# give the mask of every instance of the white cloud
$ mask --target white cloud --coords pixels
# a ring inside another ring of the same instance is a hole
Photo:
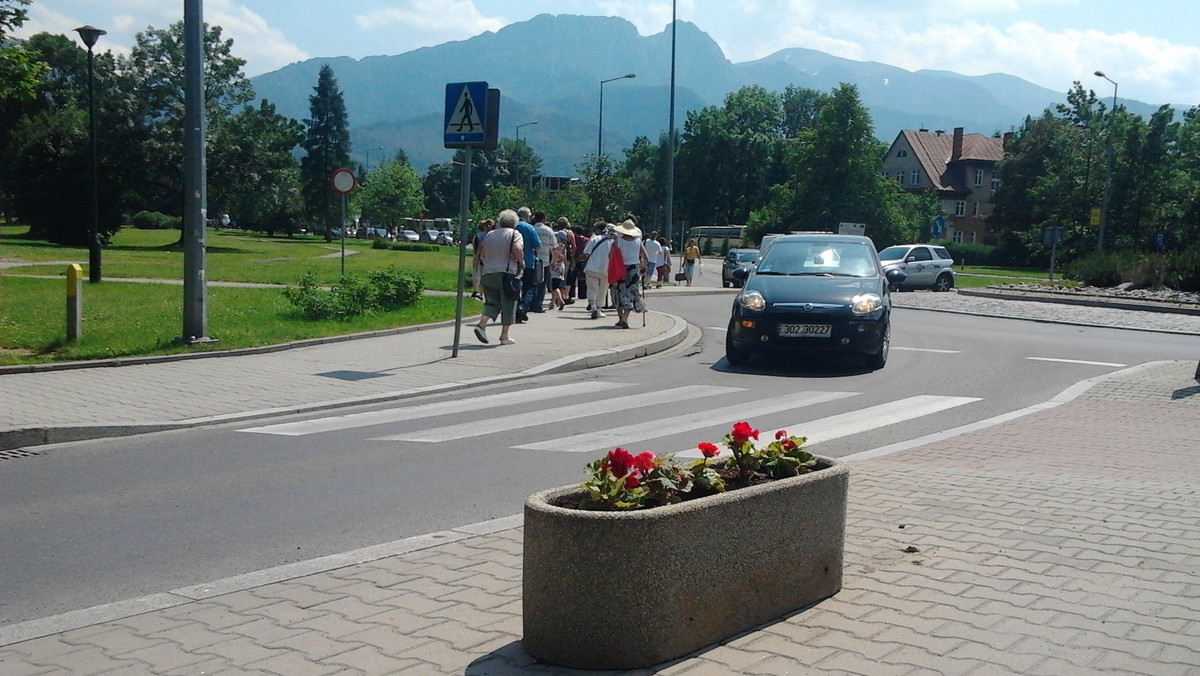
[[[505,26],[507,22],[483,16],[470,0],[409,0],[398,7],[390,7],[356,15],[354,20],[357,26],[366,31],[374,32],[387,31],[388,35],[396,38],[397,43],[391,53],[398,53],[419,47],[436,45],[446,41],[465,39],[487,31],[497,31]]]
[[[309,58],[308,54],[279,31],[268,25],[265,19],[240,4],[227,0],[209,0],[205,13],[205,23],[221,26],[223,37],[234,39],[234,54],[247,61],[244,71],[249,77],[275,70],[291,63]]]

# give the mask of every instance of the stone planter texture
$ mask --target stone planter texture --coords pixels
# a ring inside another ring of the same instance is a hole
[[[596,512],[555,507],[552,502],[581,491],[576,485],[535,493],[526,500],[524,513],[523,644],[527,653],[554,664],[581,669],[632,669],[658,664],[682,656],[834,595],[841,588],[849,469],[843,462],[818,457],[820,471],[659,508],[626,512]]]

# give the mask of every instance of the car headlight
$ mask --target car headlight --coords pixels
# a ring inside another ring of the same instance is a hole
[[[857,315],[866,315],[881,309],[883,306],[882,298],[878,295],[873,293],[858,294],[852,298],[852,312]]]
[[[749,291],[740,294],[738,301],[742,307],[752,311],[761,311],[765,309],[766,305],[765,299],[758,291]]]

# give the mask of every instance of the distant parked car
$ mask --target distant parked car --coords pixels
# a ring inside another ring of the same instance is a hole
[[[954,287],[956,278],[952,258],[947,249],[941,246],[920,244],[905,244],[888,247],[879,253],[879,259],[885,270],[898,269],[906,273],[906,281],[897,288],[904,289],[927,288],[939,292],[945,292]]]
[[[441,245],[450,246],[454,245],[454,239],[449,231],[444,230],[440,232],[440,233],[436,241],[437,244]]]
[[[441,234],[440,231],[432,229],[428,229],[421,232],[419,236],[419,241],[426,243],[436,243],[438,238]]]
[[[406,229],[401,231],[397,239],[399,241],[403,241],[416,243],[420,241],[420,235],[412,230]]]
[[[722,286],[726,288],[733,286],[741,287],[744,283],[744,278],[739,278],[733,273],[740,268],[749,270],[753,269],[759,258],[759,249],[740,248],[729,250],[724,259],[722,269]]]

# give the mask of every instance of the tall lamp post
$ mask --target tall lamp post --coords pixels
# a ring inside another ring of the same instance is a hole
[[[603,154],[603,106],[604,84],[623,79],[631,79],[637,76],[633,73],[629,73],[624,75],[600,81],[599,116],[598,147],[597,158],[597,170],[599,170],[600,159]]]
[[[1108,142],[1108,154],[1106,166],[1106,184],[1102,202],[1098,235],[1098,250],[1103,250],[1110,202],[1112,190],[1112,172],[1114,160],[1115,146],[1113,136],[1115,132],[1115,118],[1116,112],[1118,83],[1106,76],[1104,72],[1098,70],[1093,74],[1113,84],[1114,88],[1112,109],[1110,111]]]
[[[93,48],[100,36],[105,35],[107,31],[88,25],[76,29],[88,50],[89,119],[91,200],[89,242],[89,281],[96,284],[102,280],[101,261],[101,244],[98,227],[98,210],[97,145],[94,80],[94,57]]]
[[[520,141],[520,129],[525,126],[537,125],[539,122],[535,120],[529,122],[516,125],[516,131],[515,129],[516,137],[515,141]]]

